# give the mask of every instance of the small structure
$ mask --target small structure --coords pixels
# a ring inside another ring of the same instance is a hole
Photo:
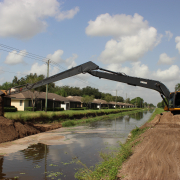
[[[83,104],[81,100],[82,97],[80,96],[67,96],[69,97],[65,97],[70,101],[70,108],[79,108],[83,107]]]
[[[19,111],[24,111],[26,107],[32,107],[32,102],[31,97],[33,97],[33,93],[30,91],[26,91],[21,93],[10,95],[7,97],[11,99],[11,106],[15,106],[18,110]],[[70,107],[70,103],[68,99],[64,97],[58,95],[54,93],[48,93],[48,108],[59,107],[63,106],[65,110],[68,110]],[[45,104],[46,92],[39,92],[35,91],[36,97],[37,95],[35,106],[37,111],[38,110],[43,110],[45,108]]]
[[[108,103],[104,100],[100,99],[94,99],[92,103],[96,104],[96,108],[100,108],[99,109],[103,108],[108,107]]]

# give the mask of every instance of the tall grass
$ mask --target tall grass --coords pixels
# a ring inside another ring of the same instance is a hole
[[[81,110],[79,111],[71,110],[55,112],[51,111],[46,112],[42,111],[38,111],[34,112],[29,111],[7,112],[6,112],[4,116],[9,119],[16,120],[21,120],[25,121],[38,118],[51,119],[53,119],[55,117],[59,117],[59,118],[63,117],[63,119],[69,119],[73,118],[73,116],[77,115],[81,115],[88,116],[92,114],[94,114],[98,115],[98,114],[103,112],[104,113],[117,113],[117,111],[120,112],[136,110],[136,108],[128,108],[126,109],[110,109],[92,110]]]

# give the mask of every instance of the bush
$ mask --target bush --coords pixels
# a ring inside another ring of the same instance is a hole
[[[75,121],[71,120],[67,121],[66,121],[62,123],[62,126],[65,127],[74,126],[76,124]]]
[[[25,107],[25,111],[33,111],[33,107]],[[34,111],[36,111],[36,107],[34,107]]]
[[[92,110],[99,110],[99,108],[92,108]]]
[[[64,111],[64,108],[56,107],[55,106],[54,111]],[[53,111],[53,108],[47,108],[47,111]],[[42,109],[45,111],[45,108]]]
[[[56,107],[55,106],[54,111],[64,111],[64,108]]]
[[[101,107],[101,109],[108,109],[108,107]]]
[[[10,106],[8,107],[4,107],[4,112],[16,112],[17,110],[18,109],[14,106]]]
[[[86,110],[86,108],[70,108],[70,110]]]

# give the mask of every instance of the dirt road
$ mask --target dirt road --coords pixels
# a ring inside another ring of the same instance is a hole
[[[13,120],[8,120],[10,119],[5,118],[2,116],[0,116],[0,143],[1,143],[5,142],[10,141],[21,138],[31,135],[55,129],[62,127],[62,125],[60,124],[37,124],[25,123],[17,122]]]
[[[143,134],[142,133],[141,137],[138,139],[142,141],[135,148],[133,155],[123,164],[122,168],[119,172],[118,177],[120,177],[124,180],[180,180],[180,115],[173,115],[169,112],[162,114],[162,116],[158,114],[152,122],[148,124],[147,123],[142,127],[149,126],[153,126]]]

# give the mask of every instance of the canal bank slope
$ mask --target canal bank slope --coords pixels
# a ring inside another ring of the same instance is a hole
[[[169,112],[164,112],[163,115],[157,115],[151,122],[147,123],[140,128],[151,127],[143,133],[136,141],[140,141],[140,143],[135,146],[133,153],[127,161],[123,164],[121,169],[117,175],[118,179],[129,180],[155,180],[155,179],[159,180],[180,179],[180,115],[174,115]]]

